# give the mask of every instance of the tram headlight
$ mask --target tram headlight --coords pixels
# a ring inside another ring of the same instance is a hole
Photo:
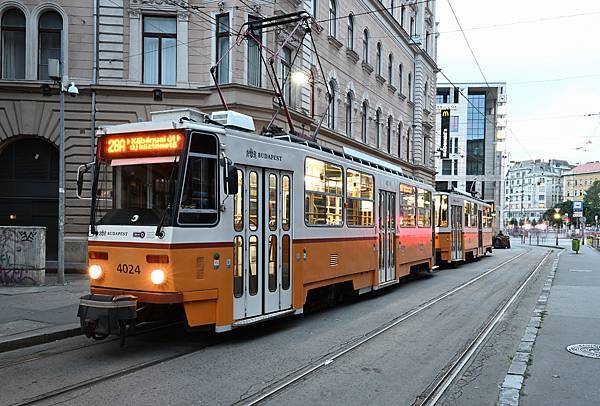
[[[150,277],[152,283],[156,285],[158,285],[162,284],[166,280],[166,276],[164,271],[160,269],[156,269],[151,272]]]
[[[89,266],[88,271],[89,276],[92,280],[96,280],[100,279],[103,275],[103,271],[101,266],[96,264]]]

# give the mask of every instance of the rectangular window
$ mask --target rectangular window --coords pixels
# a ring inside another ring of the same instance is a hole
[[[452,160],[447,159],[443,159],[445,160],[442,160],[442,175],[451,175],[452,173]]]
[[[450,119],[450,132],[458,132],[459,130],[459,116],[451,116]]]
[[[185,178],[179,211],[179,223],[215,225],[218,220],[218,147],[218,141],[214,135],[193,133],[188,154],[187,167],[185,173]]]
[[[453,152],[454,154],[458,154],[459,152],[459,141],[458,137],[455,137],[454,140]]]
[[[343,174],[341,166],[339,166],[311,158],[306,158],[305,165],[305,221],[307,225],[317,225],[340,226],[343,224],[342,212],[343,190]]]
[[[471,221],[471,202],[467,201],[466,201],[464,203],[464,226],[466,227],[470,227]]]
[[[144,16],[143,21],[143,83],[148,84],[176,85],[176,72],[177,60],[176,55],[177,43],[177,32],[176,34],[177,21],[175,17]]]
[[[244,209],[244,202],[243,198],[244,194],[244,173],[241,169],[237,169],[238,181],[238,191],[236,195],[234,195],[234,211],[233,215],[234,225],[234,230],[238,232],[243,230],[244,218],[243,219]]]
[[[250,31],[251,36],[248,40],[247,72],[247,77],[248,85],[259,87],[261,86],[261,55],[262,33],[262,29],[255,29]],[[259,17],[248,15],[248,21],[251,22],[261,19]]]
[[[400,227],[416,227],[416,220],[415,216],[416,212],[416,187],[400,184],[399,207],[400,223]]]
[[[229,14],[227,13],[216,16],[217,23],[216,44],[216,62],[218,62],[217,75],[218,84],[229,83],[229,49],[230,45],[229,43],[230,39],[229,24]]]
[[[431,192],[423,189],[418,189],[417,194],[417,205],[418,213],[417,211],[418,225],[420,227],[431,227]]]
[[[289,77],[291,69],[292,57],[292,52],[288,47],[284,47],[282,51],[281,61],[281,76],[279,80],[282,87],[283,96],[286,103],[289,108],[290,102],[291,89]]]
[[[486,97],[485,93],[474,93],[468,95],[469,104],[467,107],[467,175],[484,175],[484,168],[485,154],[484,148],[485,134],[485,105]]]
[[[435,204],[436,218],[436,222],[437,226],[442,227],[448,227],[448,195],[437,195],[434,200]]]
[[[454,160],[452,161],[453,163],[453,175],[457,175],[458,173],[458,160]]]
[[[347,208],[346,212],[347,224],[350,226],[372,226],[374,223],[374,180],[373,176],[350,169],[346,171],[346,186]]]

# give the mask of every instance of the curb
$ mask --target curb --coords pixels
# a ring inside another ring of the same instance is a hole
[[[54,341],[79,335],[81,334],[81,327],[79,323],[71,323],[71,324],[55,326],[41,330],[22,333],[0,339],[0,353],[22,348],[43,344]]]
[[[560,256],[564,251],[560,251],[553,263],[552,268],[545,282],[529,322],[523,334],[518,348],[514,355],[506,376],[500,388],[497,406],[519,406],[520,392],[523,386],[528,365],[530,363],[534,345],[540,328],[542,323],[542,318],[545,313],[546,305],[557,269]]]

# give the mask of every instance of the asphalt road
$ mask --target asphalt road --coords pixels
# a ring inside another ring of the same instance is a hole
[[[39,404],[86,405],[122,404],[135,405],[167,404],[171,405],[228,404],[240,402],[319,360],[323,360],[344,346],[427,301],[529,249],[515,248],[509,250],[497,250],[493,255],[454,269],[446,269],[334,307],[298,317],[266,323],[221,335],[203,333],[185,334],[179,327],[131,338],[124,349],[119,349],[117,341],[94,343],[80,336],[41,346],[0,354],[0,381],[3,385],[1,404],[16,404],[55,390],[128,369],[137,365],[139,369],[42,402]],[[514,290],[545,254],[546,250],[535,248],[518,259],[391,329],[267,400],[271,404],[320,404],[343,403],[349,405],[376,404],[410,405],[425,390]],[[495,404],[498,391],[489,390],[472,393],[463,397],[484,404]],[[503,379],[502,367],[496,368],[499,374],[491,374],[482,385],[491,388]],[[511,328],[518,332],[525,324],[516,318]],[[460,404],[455,395],[443,402]],[[184,353],[188,354],[163,362],[158,361]],[[507,344],[506,359],[514,349]],[[468,385],[462,385],[461,392],[468,391]],[[455,388],[450,388],[449,394],[457,393]]]

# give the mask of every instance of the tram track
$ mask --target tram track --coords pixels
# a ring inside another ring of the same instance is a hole
[[[486,271],[437,296],[419,305],[397,317],[382,324],[377,328],[346,344],[342,347],[324,357],[320,357],[318,361],[297,369],[285,378],[235,403],[236,404],[253,405],[268,399],[288,387],[328,365],[338,358],[343,356],[376,337],[449,297],[482,279],[532,251],[530,249],[516,255]],[[168,355],[141,362],[49,391],[13,404],[11,405],[29,405],[60,398],[111,380],[135,373],[139,371],[189,355],[199,352],[213,345],[223,343],[225,336],[215,336],[208,343]],[[77,349],[69,349],[73,351]]]
[[[482,279],[532,251],[529,249],[474,277],[432,299],[415,307],[407,312],[383,324],[367,333],[357,340],[351,342],[313,363],[298,369],[283,379],[278,381],[266,388],[242,399],[233,404],[248,406],[259,404],[282,392],[293,385],[328,366],[338,359],[364,345],[382,334],[408,320]],[[529,275],[524,282],[519,283],[518,293],[522,291],[532,277],[543,264],[552,251],[549,251],[537,264],[534,270]],[[470,354],[469,358],[461,364],[460,372],[465,365],[496,325],[497,321],[490,327],[483,330],[488,331],[475,348]],[[508,305],[502,308],[509,308],[519,294],[513,294]],[[456,376],[453,374],[448,384],[444,384],[444,392]],[[500,319],[501,315],[492,319]],[[441,384],[434,387],[441,388]],[[423,406],[425,403],[416,403]],[[467,349],[474,346],[469,345]],[[455,367],[449,370],[454,371]],[[483,335],[478,333],[478,337]],[[430,405],[435,403],[426,403]]]

